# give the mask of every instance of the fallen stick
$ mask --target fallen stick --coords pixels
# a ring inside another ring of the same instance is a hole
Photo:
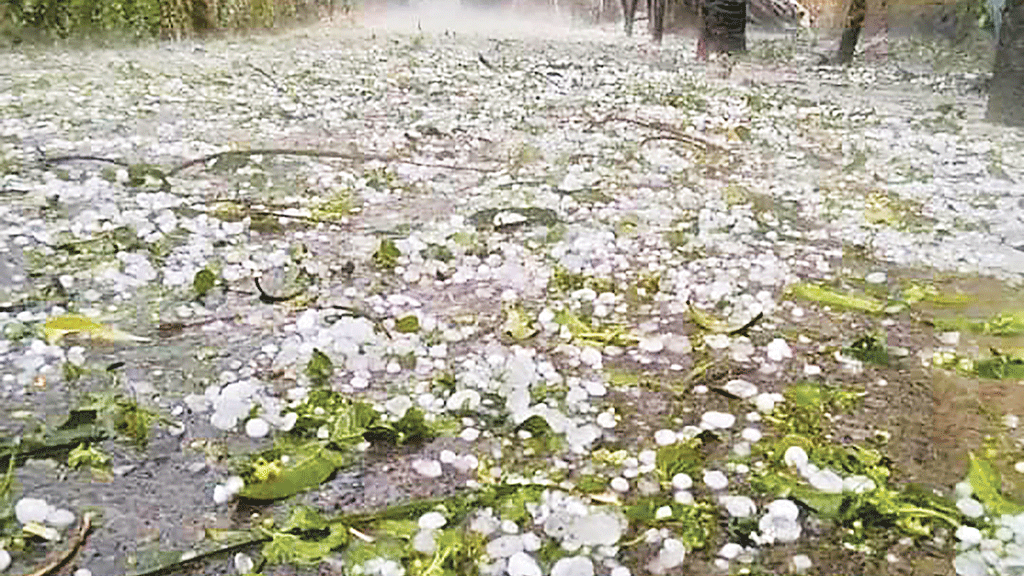
[[[75,554],[84,542],[92,527],[92,513],[84,514],[78,531],[72,540],[68,549],[49,562],[32,572],[23,576],[45,576],[65,565]]]

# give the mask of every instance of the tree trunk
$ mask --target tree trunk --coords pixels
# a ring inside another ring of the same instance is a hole
[[[887,0],[850,0],[849,6],[840,43],[834,61],[839,64],[847,64],[851,62],[856,49],[856,45],[861,36],[862,32],[865,39],[875,38],[876,44],[868,48],[869,56],[874,56],[877,60],[887,56],[888,26],[889,17]]]
[[[1024,126],[1024,0],[1008,0],[1003,10],[995,61],[986,116],[987,121],[1014,126]]]
[[[746,52],[745,36],[747,5],[747,0],[702,0],[700,4],[701,18],[701,29],[698,41],[697,58],[705,61],[710,53]]]
[[[625,32],[628,37],[632,35],[635,18],[636,10],[639,0],[622,0],[623,15]]]
[[[667,0],[650,0],[649,5],[649,17],[651,21],[653,39],[656,43],[661,44],[664,32],[664,23],[666,11]]]

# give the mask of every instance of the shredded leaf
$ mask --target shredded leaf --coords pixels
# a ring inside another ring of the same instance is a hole
[[[840,293],[830,288],[815,284],[805,283],[799,283],[790,287],[790,292],[796,297],[819,302],[823,304],[865,311],[876,314],[883,312],[885,308],[885,304],[875,299],[864,296]]]
[[[108,327],[85,316],[74,314],[67,314],[62,316],[52,317],[45,322],[43,330],[44,336],[48,343],[54,344],[69,334],[85,334],[94,339],[112,342],[149,342],[149,338],[141,337],[113,328]]]

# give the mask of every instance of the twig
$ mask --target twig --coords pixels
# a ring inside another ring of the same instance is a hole
[[[78,532],[72,540],[67,550],[51,561],[25,576],[45,576],[58,569],[68,562],[75,554],[84,542],[92,527],[92,513],[84,513]]]
[[[248,66],[267,79],[273,86],[278,92],[284,94],[285,91],[276,80],[274,77],[262,69],[250,63],[246,63],[247,67]]]
[[[132,576],[160,576],[179,572],[191,565],[217,556],[247,549],[270,540],[270,536],[262,536],[238,543],[230,545],[207,552],[203,553],[143,572],[133,574]]]
[[[43,164],[53,164],[70,162],[75,161],[93,161],[114,164],[126,168],[130,168],[131,164],[125,161],[96,156],[90,155],[64,155],[66,156],[45,157],[41,160]]]
[[[483,172],[493,172],[496,168],[483,168],[464,166],[455,166],[447,164],[431,163],[413,161],[394,156],[321,150],[273,148],[261,149],[227,151],[215,153],[189,160],[170,169],[166,174],[169,177],[193,166],[206,163],[220,158],[235,157],[246,157],[266,155],[285,155],[309,157],[336,158],[361,161],[371,161],[394,162],[419,166],[440,168],[452,170]]]
[[[635,119],[610,115],[602,119],[593,119],[588,127],[592,128],[610,122],[621,122],[631,124],[648,129],[655,130],[667,133],[666,139],[671,139],[703,149],[705,151],[713,150],[720,151],[725,151],[725,148],[698,136],[686,133],[676,128],[660,122],[648,122]],[[641,145],[651,139],[651,137],[643,141]]]

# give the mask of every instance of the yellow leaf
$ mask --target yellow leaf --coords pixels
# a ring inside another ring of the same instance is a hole
[[[43,329],[44,336],[48,343],[53,344],[57,342],[67,334],[85,334],[94,339],[103,340],[111,342],[146,342],[150,339],[133,335],[114,328],[108,327],[82,315],[72,314],[68,314],[50,318],[46,322]]]

